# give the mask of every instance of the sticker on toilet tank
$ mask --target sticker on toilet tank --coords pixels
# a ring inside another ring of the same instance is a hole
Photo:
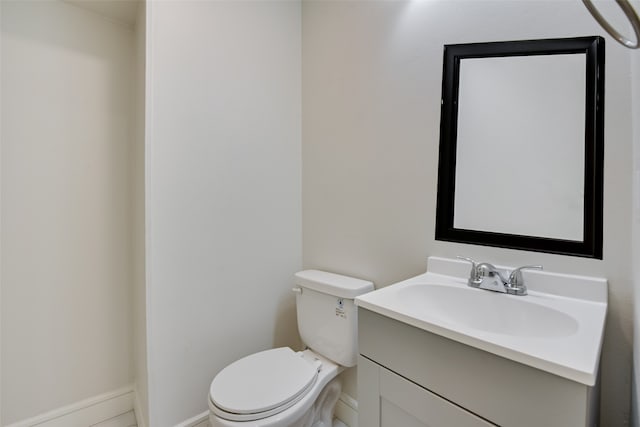
[[[336,317],[346,318],[346,313],[344,307],[344,302],[342,298],[338,298],[337,301],[335,312]]]

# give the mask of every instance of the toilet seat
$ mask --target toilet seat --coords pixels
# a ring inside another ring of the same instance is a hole
[[[321,362],[316,359],[310,359],[302,353],[296,353],[288,347],[283,347],[264,351],[250,355],[231,364],[218,373],[211,384],[209,397],[212,410],[219,417],[234,421],[249,421],[269,417],[290,408],[306,395],[313,387],[318,377]]]

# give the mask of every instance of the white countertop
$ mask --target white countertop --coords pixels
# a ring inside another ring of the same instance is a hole
[[[592,387],[597,377],[607,306],[607,280],[600,278],[532,271],[524,273],[529,292],[528,296],[515,296],[467,287],[468,263],[442,258],[430,257],[426,273],[357,297],[355,301],[358,306],[418,328],[491,353]]]

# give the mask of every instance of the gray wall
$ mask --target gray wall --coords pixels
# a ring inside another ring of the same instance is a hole
[[[443,44],[500,40],[605,35],[580,2],[507,1],[353,2],[304,1],[303,6],[303,267],[318,268],[372,280],[380,287],[423,272],[429,255],[453,256],[464,255],[505,265],[542,264],[550,271],[603,276],[610,280],[609,307],[602,362],[602,426],[622,426],[629,420],[632,333],[631,192],[632,172],[630,51],[607,39],[604,260],[596,260],[434,241],[434,236]],[[346,391],[355,395],[353,371],[347,375]]]

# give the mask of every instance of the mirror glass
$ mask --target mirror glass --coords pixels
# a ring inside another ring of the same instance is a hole
[[[455,228],[489,231],[581,241],[583,237],[584,185],[584,170],[585,54],[578,55],[528,56],[489,58],[468,58],[460,61],[454,224]],[[482,201],[479,209],[479,197]]]
[[[437,220],[436,239],[594,257],[601,257],[602,213],[602,142],[603,75],[597,67],[603,64],[603,42],[600,37],[489,43],[445,46]]]

